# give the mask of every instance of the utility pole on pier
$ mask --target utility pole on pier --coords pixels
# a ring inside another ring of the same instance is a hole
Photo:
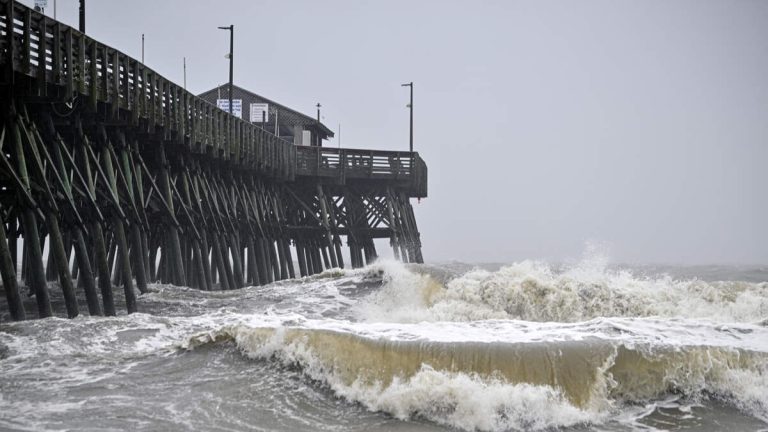
[[[318,127],[320,126],[320,122],[321,116],[320,111],[321,105],[319,102],[316,104],[317,110],[317,117]],[[316,144],[319,148],[321,145],[321,139],[318,135],[313,133],[313,141],[316,141]]]
[[[85,0],[79,0],[79,31],[84,34],[85,34]]]
[[[411,154],[413,151],[413,82],[402,84],[401,86],[410,88],[410,102],[407,106],[409,107],[410,111],[410,137],[409,141],[410,147],[409,147]]]
[[[233,44],[234,24],[229,26],[221,26],[217,28],[224,30],[230,30],[230,50],[228,55],[229,61],[229,86],[228,90],[229,96],[229,112],[231,116],[233,112]]]

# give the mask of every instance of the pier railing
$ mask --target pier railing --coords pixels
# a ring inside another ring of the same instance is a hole
[[[405,183],[412,183],[412,191],[417,192],[416,196],[426,196],[426,165],[417,152],[392,151],[304,146],[296,146],[296,175],[335,178],[342,184],[348,179],[401,180]]]
[[[339,178],[342,182],[348,179],[379,179],[406,180],[410,177],[416,185],[423,183],[426,193],[426,166],[416,153],[309,147],[297,147],[250,123],[233,116],[190,93],[137,60],[82,33],[12,0],[0,0],[0,62],[4,67],[3,79],[13,82],[15,73],[28,76],[36,94],[54,100],[87,105],[96,113],[102,103],[110,120],[145,126],[149,132],[161,131],[167,139],[189,147],[190,151],[229,163],[234,168],[253,170],[269,177],[292,180],[299,170],[301,175],[313,175]]]
[[[281,140],[269,133],[212,105],[165,78],[139,61],[111,47],[105,45],[72,28],[11,0],[0,0],[0,62],[4,66],[4,79],[13,82],[15,72],[28,76],[36,94],[63,102],[86,103],[96,113],[99,103],[107,104],[107,114],[113,120],[145,125],[151,133],[158,129],[165,133],[166,138],[188,146],[193,153],[204,153],[214,158],[232,163],[234,167],[256,170],[269,177],[292,179],[295,153],[292,145]]]

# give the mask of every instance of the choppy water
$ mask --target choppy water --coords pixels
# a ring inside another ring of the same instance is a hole
[[[5,310],[0,310],[0,430],[202,430],[327,431],[542,430],[768,430],[768,268],[719,267],[675,268],[648,267],[629,269],[587,262],[568,267],[526,262],[480,268],[460,263],[416,266],[385,262],[360,270],[331,271],[314,277],[228,292],[203,292],[181,287],[157,285],[139,299],[140,314],[107,318],[49,319],[9,324]]]

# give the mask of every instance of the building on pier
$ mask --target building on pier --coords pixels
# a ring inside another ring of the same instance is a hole
[[[313,146],[322,146],[322,142],[334,136],[334,133],[317,119],[238,86],[233,84],[233,107],[240,107],[240,118],[260,127],[284,140],[298,145]],[[198,97],[214,105],[228,108],[229,88],[228,84],[223,84],[198,95]],[[223,104],[217,102],[222,100]]]

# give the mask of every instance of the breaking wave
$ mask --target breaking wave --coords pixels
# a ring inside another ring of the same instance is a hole
[[[368,321],[418,322],[423,321],[470,321],[488,319],[518,319],[534,321],[578,322],[599,317],[670,317],[703,318],[727,322],[758,322],[768,318],[768,282],[755,283],[738,281],[708,282],[696,279],[678,280],[670,276],[638,277],[628,270],[609,270],[601,263],[587,262],[565,270],[557,270],[550,265],[534,261],[523,261],[492,271],[475,269],[444,282],[429,272],[415,273],[396,263],[391,262],[374,265],[369,271],[384,273],[384,286],[356,307],[359,318]]]
[[[12,390],[6,399],[0,391],[0,426],[41,430],[90,424],[108,426],[102,419],[128,406],[151,419],[186,429],[221,428],[221,418],[232,419],[229,429],[248,428],[253,419],[272,419],[263,430],[319,429],[352,412],[351,431],[371,425],[403,425],[395,419],[419,419],[469,431],[588,429],[595,425],[606,430],[644,429],[688,424],[719,425],[723,413],[761,428],[768,422],[768,282],[717,282],[661,276],[647,277],[588,261],[566,269],[526,260],[493,271],[457,266],[412,266],[383,261],[363,269],[335,270],[311,277],[226,292],[206,292],[160,284],[138,299],[145,313],[104,318],[50,319],[4,324],[0,332],[0,388]],[[84,417],[82,423],[66,423],[65,413],[89,407],[96,393],[103,403]],[[158,367],[173,373],[158,380]],[[407,427],[433,429],[417,421]],[[182,399],[165,396],[188,391]],[[156,429],[157,423],[147,423],[146,430]],[[309,381],[293,388],[296,379]]]
[[[336,395],[372,410],[386,412],[400,419],[417,417],[466,430],[544,429],[583,423],[599,423],[626,404],[643,403],[675,393],[691,399],[714,397],[765,421],[768,417],[768,355],[768,329],[754,325],[702,327],[700,323],[665,323],[670,340],[660,341],[653,321],[616,319],[533,327],[530,323],[514,321],[491,321],[470,323],[366,324],[330,320],[308,321],[300,320],[265,326],[240,324],[193,336],[183,346],[188,349],[223,340],[233,340],[244,355],[254,359],[276,361],[284,367],[297,367],[307,376],[328,386]],[[706,345],[694,342],[706,333]],[[689,334],[696,327],[701,334]]]

